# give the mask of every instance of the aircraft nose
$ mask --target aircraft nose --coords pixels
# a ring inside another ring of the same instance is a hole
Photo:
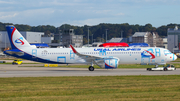
[[[177,58],[177,57],[174,53],[174,59],[172,60],[176,60]]]

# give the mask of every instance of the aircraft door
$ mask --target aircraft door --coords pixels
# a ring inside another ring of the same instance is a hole
[[[32,49],[32,58],[36,58],[37,56],[37,49]]]
[[[70,52],[70,59],[75,59],[75,54],[71,49]]]

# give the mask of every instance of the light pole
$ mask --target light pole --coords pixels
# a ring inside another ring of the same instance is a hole
[[[88,48],[89,46],[89,26],[88,28]]]
[[[102,34],[102,43],[104,43],[104,34]]]
[[[109,29],[106,29],[106,44],[107,42],[107,30]]]
[[[93,43],[93,33],[92,35],[92,45]]]
[[[8,34],[5,34],[5,51],[6,49],[6,35]],[[6,59],[6,55],[5,53],[5,57]]]
[[[121,38],[123,38],[123,31],[121,31]]]

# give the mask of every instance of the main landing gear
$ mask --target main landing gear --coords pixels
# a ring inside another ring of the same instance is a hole
[[[89,71],[94,71],[94,67],[93,66],[89,66]]]
[[[89,71],[94,71],[93,62],[92,60],[91,65],[90,67],[89,65]]]

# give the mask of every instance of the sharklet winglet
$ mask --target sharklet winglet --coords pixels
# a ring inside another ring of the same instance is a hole
[[[71,48],[76,55],[77,52],[71,44],[70,46]]]

